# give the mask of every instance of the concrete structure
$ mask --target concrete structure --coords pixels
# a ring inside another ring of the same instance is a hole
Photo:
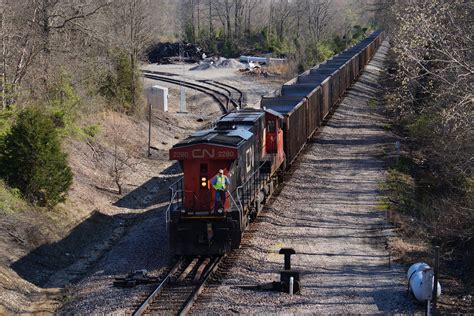
[[[264,57],[252,56],[246,56],[242,55],[241,57],[240,55],[239,61],[242,62],[250,63],[251,62],[266,63],[267,65],[271,63],[284,63],[286,62],[286,58],[272,58],[268,56]]]
[[[162,111],[167,112],[168,112],[168,88],[156,85],[155,85],[146,89],[146,93],[148,102],[148,104]]]
[[[187,113],[186,106],[186,99],[185,88],[182,84],[180,87],[180,102],[179,113]]]

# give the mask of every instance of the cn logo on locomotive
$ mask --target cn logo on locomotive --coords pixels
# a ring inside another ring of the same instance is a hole
[[[198,148],[192,150],[192,158],[214,158],[215,156],[215,150],[213,149],[202,149]]]

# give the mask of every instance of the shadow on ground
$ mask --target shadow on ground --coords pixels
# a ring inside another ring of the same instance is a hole
[[[168,194],[156,194],[162,191],[156,188],[168,187],[168,183],[174,182],[179,176],[163,178],[152,178],[117,201],[114,205],[134,209],[151,208],[145,212],[122,214],[111,216],[95,211],[86,219],[80,223],[65,237],[57,242],[40,246],[30,252],[25,256],[11,264],[11,268],[24,279],[40,287],[45,288],[63,286],[69,283],[77,283],[90,269],[95,262],[90,256],[94,253],[98,261],[126,232],[128,228],[139,222],[152,221],[156,222],[156,230],[161,226],[165,226],[163,213],[167,205],[158,205],[168,200]],[[74,276],[65,276],[65,281],[53,280],[58,274],[62,277],[62,269],[67,274],[78,274]],[[80,260],[83,264],[77,272],[74,268]],[[136,243],[141,244],[139,238],[150,238],[144,235],[143,237],[137,237]],[[104,252],[97,258],[97,251]]]
[[[122,208],[139,209],[147,208],[153,205],[167,201],[169,198],[169,186],[179,179],[182,175],[178,163],[176,162],[161,172],[159,176],[150,178],[151,179],[137,187],[125,195],[112,205]]]

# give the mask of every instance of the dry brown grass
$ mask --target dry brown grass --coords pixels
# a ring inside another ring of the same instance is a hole
[[[288,63],[272,63],[274,64],[270,64],[267,68],[267,72],[270,73],[278,75],[287,76],[292,75],[291,67],[290,67]]]

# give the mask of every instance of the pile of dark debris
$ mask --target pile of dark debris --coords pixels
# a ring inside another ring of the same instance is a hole
[[[206,55],[202,48],[196,45],[191,43],[181,42],[170,43],[169,41],[165,43],[159,43],[151,47],[148,51],[147,55],[149,63],[168,64],[177,62],[181,60],[188,63],[197,63],[207,56]]]

